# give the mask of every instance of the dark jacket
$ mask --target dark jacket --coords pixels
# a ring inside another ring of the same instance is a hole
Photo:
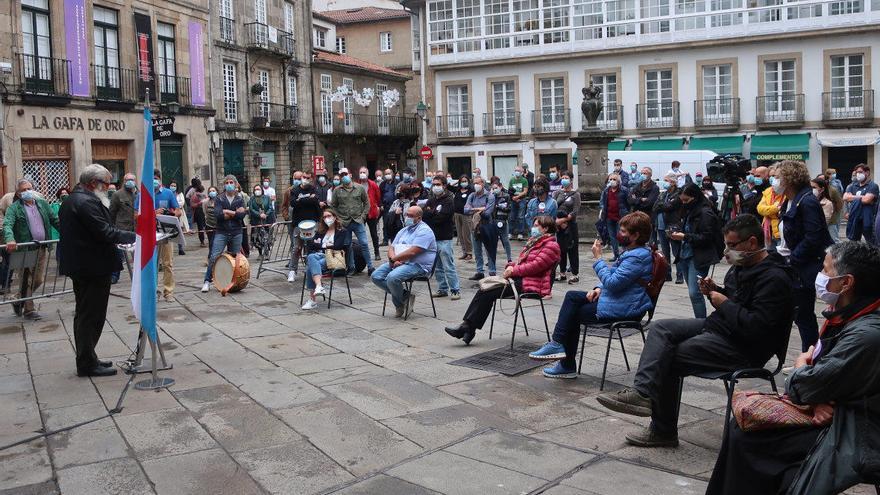
[[[274,211],[270,198],[266,194],[259,196],[253,195],[249,201],[248,210],[251,226],[256,225],[269,224],[273,223]],[[266,214],[266,218],[261,218],[260,214]]]
[[[111,221],[109,211],[95,194],[78,184],[62,204],[59,211],[60,234],[59,249],[60,273],[73,278],[81,277],[85,278],[105,276],[123,270],[116,244],[132,244],[136,239],[134,232],[128,232],[117,229]]]
[[[493,211],[493,220],[496,222],[507,222],[509,218],[511,209],[513,204],[511,197],[503,188],[500,193],[495,193],[495,205]]]
[[[333,187],[330,181],[328,181],[323,185],[320,184],[320,182],[316,181],[314,186],[316,195],[319,201],[326,204],[327,202],[328,193]]]
[[[322,210],[320,204],[320,200],[316,194],[314,186],[302,187],[302,186],[295,191],[297,195],[291,199],[292,214],[290,218],[294,227],[304,220],[312,220],[317,222],[321,221]]]
[[[619,214],[620,218],[629,213],[628,198],[629,193],[627,188],[623,186],[618,186],[617,193]],[[604,220],[607,219],[607,213],[608,201],[607,197],[611,189],[607,186],[602,192],[600,198],[600,220]]]
[[[115,193],[111,199],[110,205],[109,209],[112,221],[116,227],[122,230],[135,231],[135,220],[136,210],[134,206],[136,196],[133,191],[122,188]]]
[[[469,184],[468,188],[464,191],[461,190],[461,188],[457,187],[452,191],[453,195],[454,205],[454,209],[455,213],[464,214],[464,207],[467,201],[467,197],[474,192],[472,186]]]
[[[443,195],[437,196],[432,194],[423,208],[423,220],[430,226],[433,231],[437,241],[444,241],[453,239],[454,227],[453,217],[454,209],[454,204],[453,195],[448,191],[444,190]]]
[[[235,211],[239,208],[246,208],[241,194],[236,194],[230,203],[225,192],[221,192],[215,199],[214,215],[217,221],[216,231],[230,236],[242,232],[244,225],[244,219],[247,212],[237,213],[230,219],[226,220],[223,214],[223,209]]]
[[[387,211],[391,204],[396,198],[396,194],[397,186],[398,182],[393,180],[389,181],[383,181],[379,184],[379,188],[381,196],[381,201],[382,205],[385,209]]]
[[[786,247],[791,251],[789,262],[796,270],[802,283],[806,286],[812,286],[818,273],[821,269],[825,254],[825,249],[833,243],[829,233],[822,208],[812,191],[811,187],[807,186],[799,192],[791,201],[794,207],[788,209],[788,202],[784,203],[781,218],[783,222],[783,233]]]
[[[655,182],[651,181],[645,181],[649,182],[649,186],[645,188],[645,182],[636,187],[630,189],[628,200],[632,211],[640,211],[646,213],[653,219],[654,217],[653,208],[658,199],[660,193],[659,188]]]
[[[753,366],[762,366],[787,342],[793,317],[792,309],[794,305],[793,292],[794,274],[783,258],[776,253],[771,253],[762,261],[751,267],[735,266],[730,269],[724,279],[724,287],[717,290],[729,298],[706,318],[704,328],[708,331],[715,332],[731,339],[752,362]]]
[[[699,268],[705,268],[719,261],[723,243],[720,220],[714,209],[705,198],[699,198],[692,203],[691,208],[686,208],[683,220],[685,227],[685,237],[684,242],[689,243],[692,251],[695,266]]]
[[[347,251],[350,247],[352,241],[351,232],[349,229],[345,228],[340,225],[336,227],[333,245],[328,249]],[[311,240],[305,243],[307,254],[324,252],[324,248],[321,247],[324,235],[325,234],[316,233],[315,237]]]
[[[663,226],[664,230],[673,227],[680,228],[683,213],[683,209],[680,197],[680,191],[677,187],[675,190],[666,190],[659,195],[658,199],[653,208],[655,219],[658,214],[663,214],[664,225]]]

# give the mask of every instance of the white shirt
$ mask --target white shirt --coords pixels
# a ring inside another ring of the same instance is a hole
[[[276,198],[276,191],[273,187],[269,186],[271,187],[264,187],[264,194],[267,195],[273,202]]]
[[[321,247],[323,248],[332,247],[334,243],[335,239],[335,231],[330,231],[328,230],[322,239]]]

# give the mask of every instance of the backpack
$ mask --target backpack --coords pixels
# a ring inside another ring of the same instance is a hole
[[[650,248],[652,259],[652,268],[650,281],[646,282],[641,279],[638,280],[639,284],[645,289],[652,302],[656,303],[662,288],[665,282],[669,268],[669,262],[658,248],[656,244],[652,244]]]

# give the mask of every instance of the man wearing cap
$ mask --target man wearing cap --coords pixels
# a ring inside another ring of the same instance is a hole
[[[331,205],[345,228],[346,228],[356,236],[368,268],[368,275],[372,275],[374,269],[369,250],[370,241],[364,225],[370,209],[370,204],[367,192],[364,187],[354,183],[347,168],[342,167],[339,171],[341,185],[333,190]],[[354,273],[355,262],[353,250],[349,249],[347,253],[347,265],[349,274]]]

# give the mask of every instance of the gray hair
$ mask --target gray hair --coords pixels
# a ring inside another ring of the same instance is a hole
[[[85,185],[97,180],[103,180],[112,177],[112,175],[108,169],[101,165],[93,163],[84,168],[79,177],[79,183]],[[106,181],[109,182],[109,179]]]
[[[237,185],[239,185],[237,178],[237,177],[231,174],[224,176],[223,182],[224,184],[227,180],[231,180]]]
[[[33,188],[33,183],[30,179],[26,178],[22,178],[17,181],[16,186],[16,190],[20,189],[22,185],[26,183],[32,186]]]
[[[857,296],[870,296],[875,297],[880,295],[880,250],[875,246],[866,243],[854,241],[844,241],[830,246],[827,251],[831,257],[832,264],[838,276],[851,275],[855,278],[855,290]]]

